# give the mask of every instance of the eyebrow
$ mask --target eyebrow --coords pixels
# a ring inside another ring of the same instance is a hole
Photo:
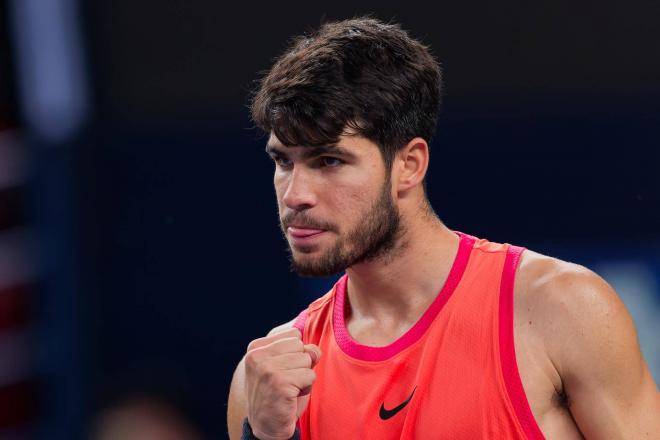
[[[302,156],[307,159],[319,156],[325,154],[334,154],[351,157],[354,157],[355,155],[347,149],[343,147],[335,145],[329,145],[325,146],[305,147]],[[286,152],[270,144],[267,144],[265,149],[266,153],[271,154],[286,154]]]

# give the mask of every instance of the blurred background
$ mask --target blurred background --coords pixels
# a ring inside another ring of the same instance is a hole
[[[514,243],[593,268],[615,287],[634,316],[643,350],[657,382],[660,378],[660,84],[660,3],[652,1],[550,2],[427,2],[237,3],[186,0],[86,2],[73,0],[9,0],[0,3],[0,439],[131,439],[131,420],[141,419],[146,432],[165,419],[177,439],[226,438],[226,401],[231,375],[248,342],[293,317],[333,281],[301,279],[289,271],[284,242],[278,228],[270,161],[263,151],[266,139],[250,124],[247,107],[249,91],[292,37],[315,28],[322,22],[368,13],[385,20],[394,20],[433,48],[445,71],[444,101],[428,179],[430,199],[448,227],[495,241]]]

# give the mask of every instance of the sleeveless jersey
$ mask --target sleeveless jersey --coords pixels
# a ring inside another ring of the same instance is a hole
[[[303,440],[364,439],[544,439],[530,410],[517,369],[513,335],[513,288],[516,268],[524,248],[491,242],[458,232],[460,239],[459,248],[445,284],[435,299],[415,325],[390,345],[379,347],[364,346],[354,341],[347,331],[345,318],[349,312],[346,289],[347,275],[343,276],[328,293],[315,301],[299,315],[294,325],[302,331],[304,342],[317,344],[322,351],[322,359],[315,368],[317,378],[312,388],[308,406],[297,423]]]

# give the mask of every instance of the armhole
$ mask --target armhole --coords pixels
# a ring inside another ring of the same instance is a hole
[[[304,332],[305,324],[309,313],[307,309],[302,310],[297,317],[294,322],[293,327],[299,329],[304,338]]]
[[[499,315],[499,340],[501,365],[507,392],[518,420],[527,438],[533,440],[543,440],[544,436],[535,420],[527,399],[520,377],[516,359],[513,325],[514,301],[514,288],[516,271],[522,254],[525,248],[511,245],[507,250],[500,288]]]

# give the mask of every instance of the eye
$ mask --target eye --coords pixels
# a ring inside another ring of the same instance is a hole
[[[273,154],[271,157],[276,164],[276,165],[281,167],[284,168],[288,168],[292,166],[293,165],[292,161],[285,156],[284,156],[277,154]]]
[[[324,156],[320,158],[320,162],[322,166],[327,167],[337,167],[343,164],[345,162],[335,157],[328,156]]]

